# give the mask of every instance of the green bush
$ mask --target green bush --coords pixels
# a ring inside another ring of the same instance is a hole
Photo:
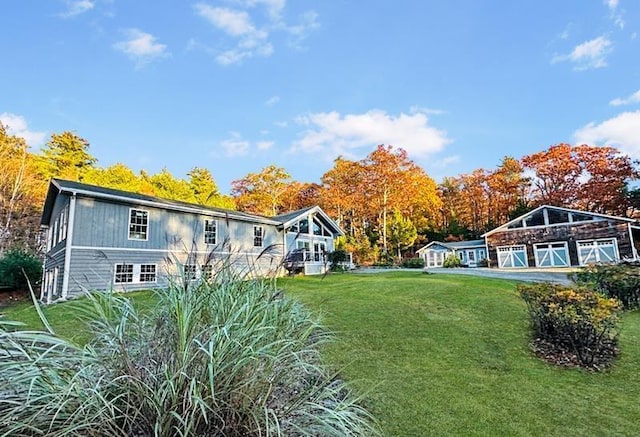
[[[556,284],[544,283],[541,284],[519,285],[517,290],[527,305],[531,320],[534,338],[550,344],[558,351],[571,353],[575,355],[582,366],[588,367],[606,365],[617,355],[618,331],[618,316],[621,304],[615,299],[607,298],[595,291],[584,287],[573,288]]]
[[[34,284],[41,279],[42,273],[42,262],[33,254],[25,250],[16,248],[7,250],[2,258],[0,258],[0,284],[15,289],[27,290],[27,283],[26,274],[32,284]]]
[[[83,310],[93,332],[93,339],[84,348],[50,333],[19,331],[10,321],[0,320],[0,435],[49,435],[64,436],[87,435],[124,436],[368,436],[377,434],[370,417],[347,386],[323,365],[319,355],[320,346],[327,340],[327,333],[302,306],[286,298],[268,281],[231,279],[229,274],[212,280],[174,286],[158,292],[159,302],[155,310],[140,314],[127,298],[111,293],[95,293],[86,298]]]
[[[448,268],[452,268],[459,267],[462,265],[461,261],[458,256],[452,253],[448,255],[445,259],[443,263],[443,267]]]
[[[402,262],[402,267],[409,268],[424,268],[425,264],[424,259],[419,257],[415,257],[417,258],[412,258],[404,259]]]
[[[622,304],[625,309],[635,309],[640,308],[640,265],[629,263],[623,263],[616,265],[593,265],[585,267],[573,274],[573,279],[576,283],[592,287],[606,296],[618,299]]]
[[[333,271],[344,271],[345,267],[340,264],[345,263],[349,260],[349,256],[347,251],[342,249],[338,249],[334,251],[327,254],[327,259],[330,264],[330,269]]]

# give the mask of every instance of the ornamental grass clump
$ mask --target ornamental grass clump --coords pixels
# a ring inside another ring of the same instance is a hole
[[[83,313],[93,334],[92,340],[83,347],[59,337],[53,332],[24,332],[14,323],[0,320],[0,436],[59,435],[146,436],[367,436],[376,434],[371,418],[352,391],[323,365],[319,356],[319,348],[327,339],[327,334],[313,317],[300,305],[281,295],[270,281],[234,279],[230,276],[219,276],[212,279],[178,284],[158,292],[158,307],[143,314],[124,296],[111,293],[91,293],[86,300]]]
[[[552,361],[561,364],[573,364],[589,368],[599,369],[609,365],[618,352],[618,315],[621,309],[620,302],[615,299],[603,297],[600,293],[584,287],[570,287],[547,283],[540,284],[519,285],[518,290],[527,305],[533,330],[534,342],[534,349]]]

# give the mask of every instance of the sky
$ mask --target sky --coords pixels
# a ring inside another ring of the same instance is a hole
[[[137,171],[157,172],[164,168],[183,179],[194,166],[209,168],[223,193],[229,193],[231,182],[272,164],[285,168],[296,181],[317,183],[338,156],[356,160],[366,157],[379,143],[401,147],[437,181],[479,168],[496,169],[504,156],[521,157],[559,143],[610,145],[640,160],[640,2],[636,0],[371,0],[365,1],[329,0],[8,0],[3,2],[0,32],[0,120],[15,135],[23,136],[35,152],[55,133],[71,131],[91,142],[90,151],[102,168],[120,162]]]

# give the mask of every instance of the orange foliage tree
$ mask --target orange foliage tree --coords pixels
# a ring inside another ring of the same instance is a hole
[[[235,201],[238,210],[246,212],[268,216],[274,216],[281,212],[282,208],[282,200],[284,195],[291,180],[290,174],[283,168],[273,165],[269,165],[259,173],[249,173],[243,178],[232,182],[232,187],[231,194]]]
[[[621,215],[626,215],[630,200],[627,195],[629,182],[639,178],[638,162],[621,153],[615,148],[607,146],[602,147],[585,145],[573,146],[566,144],[557,144],[544,151],[523,157],[521,161],[524,166],[534,172],[532,196],[532,203],[536,205],[547,204],[587,210],[594,212]]]

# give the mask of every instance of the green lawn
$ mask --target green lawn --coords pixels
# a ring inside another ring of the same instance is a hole
[[[528,323],[524,305],[515,292],[515,282],[464,276],[396,272],[372,275],[338,275],[298,278],[281,282],[284,289],[322,315],[324,322],[337,334],[338,342],[327,349],[327,359],[343,368],[342,374],[367,393],[368,405],[388,436],[461,435],[527,435],[554,436],[611,435],[638,435],[640,420],[640,312],[625,314],[621,339],[622,354],[612,370],[602,373],[562,369],[544,363],[532,356],[528,348]]]
[[[624,315],[621,339],[622,353],[612,370],[601,373],[562,369],[547,365],[531,355],[528,346],[528,323],[524,305],[515,292],[515,283],[503,280],[451,275],[426,275],[419,272],[390,272],[370,275],[343,274],[285,279],[279,283],[287,294],[300,300],[317,313],[336,335],[336,342],[326,348],[326,358],[340,370],[341,375],[365,394],[367,406],[378,419],[386,436],[463,435],[536,435],[545,436],[612,435],[638,435],[640,419],[640,311]],[[81,339],[85,333],[73,319],[75,302],[47,307],[47,313],[59,333]],[[7,318],[24,320],[32,327],[39,326],[32,307],[22,304],[3,310]],[[151,305],[154,299],[152,293],[136,293],[135,300],[141,306]]]

